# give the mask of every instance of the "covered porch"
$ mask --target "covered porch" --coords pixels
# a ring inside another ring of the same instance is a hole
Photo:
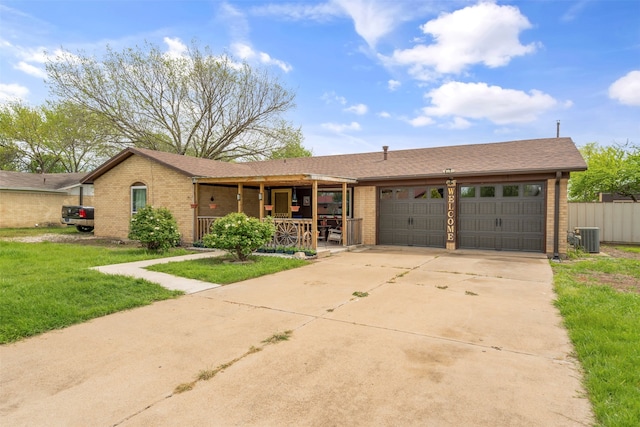
[[[193,201],[194,229],[193,242],[200,241],[209,230],[214,221],[231,212],[243,212],[248,215],[262,220],[267,217],[271,217],[276,227],[276,232],[273,239],[266,247],[271,248],[284,247],[316,250],[320,247],[357,245],[363,243],[362,218],[352,218],[353,206],[352,189],[356,179],[310,174],[214,178],[193,178]]]

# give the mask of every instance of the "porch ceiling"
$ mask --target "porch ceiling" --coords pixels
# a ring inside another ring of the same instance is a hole
[[[240,177],[193,177],[194,183],[207,184],[219,184],[234,185],[238,184],[249,185],[258,185],[262,183],[267,186],[310,186],[315,181],[320,185],[333,185],[345,183],[350,184],[354,184],[358,181],[353,178],[337,177],[333,176],[309,174],[297,174],[295,175],[252,176]]]

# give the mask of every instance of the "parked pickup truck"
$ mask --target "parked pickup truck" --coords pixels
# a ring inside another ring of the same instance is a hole
[[[87,206],[62,206],[61,223],[68,225],[72,225],[76,227],[79,232],[91,232],[94,228],[94,208]]]

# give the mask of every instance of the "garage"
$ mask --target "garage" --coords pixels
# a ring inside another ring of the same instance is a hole
[[[533,183],[513,183],[468,185],[460,184],[458,198],[459,203],[458,218],[458,243],[460,248],[539,252],[545,252],[545,182],[535,182]]]
[[[379,189],[379,244],[388,245],[422,246],[444,248],[446,235],[446,207],[444,195],[444,186],[426,186],[388,187]]]

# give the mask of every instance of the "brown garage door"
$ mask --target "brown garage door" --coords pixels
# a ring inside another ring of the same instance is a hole
[[[379,189],[379,205],[380,209],[379,226],[379,244],[435,247],[445,247],[446,236],[444,186],[427,186],[411,187],[391,187]]]
[[[545,183],[505,183],[497,184],[461,185],[459,191],[459,227],[458,242],[460,248],[544,252],[545,210]]]

